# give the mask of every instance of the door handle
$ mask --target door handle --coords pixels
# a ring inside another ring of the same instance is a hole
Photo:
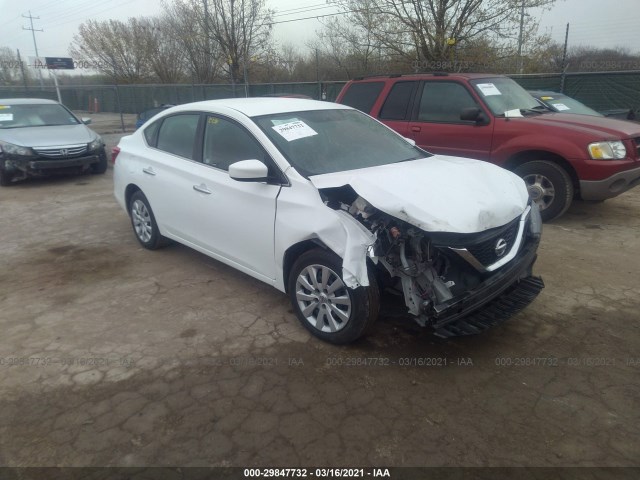
[[[141,170],[146,174],[150,175],[155,176],[156,174],[152,167],[146,167]]]
[[[202,184],[200,185],[193,185],[193,189],[196,191],[206,194],[210,194],[213,192],[207,188],[206,185]]]
[[[421,127],[417,126],[412,126],[411,128],[412,132],[419,132],[421,131]]]

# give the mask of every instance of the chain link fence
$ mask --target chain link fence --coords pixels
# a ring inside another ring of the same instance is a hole
[[[301,82],[258,84],[167,84],[59,86],[62,103],[72,110],[82,112],[120,114],[122,131],[126,130],[122,114],[136,114],[163,104],[181,104],[197,101],[248,96],[302,95],[315,99],[334,101],[346,82],[342,81],[327,82]],[[640,71],[604,72],[508,75],[528,90],[546,90],[565,93],[596,110],[629,109],[640,114]],[[0,86],[0,98],[13,98],[24,97],[57,99],[56,87],[50,86],[40,87]]]

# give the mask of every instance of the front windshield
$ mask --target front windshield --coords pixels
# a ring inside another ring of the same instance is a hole
[[[603,116],[603,115],[572,98],[561,95],[548,95],[539,97],[542,102],[554,111],[562,113],[568,113],[597,116]]]
[[[384,165],[427,157],[431,155],[412,145],[385,126],[356,110],[338,109],[282,113],[262,116],[253,119],[297,171],[305,176],[309,176]]]
[[[62,125],[75,125],[79,123],[77,119],[65,108],[58,104],[22,104],[18,105],[0,105],[0,128],[17,128]]]
[[[505,77],[497,77],[495,78],[486,78],[474,80],[471,82],[477,92],[483,99],[494,115],[501,116],[510,111],[531,110],[536,108],[541,109],[542,108],[534,98],[522,87],[513,80]]]

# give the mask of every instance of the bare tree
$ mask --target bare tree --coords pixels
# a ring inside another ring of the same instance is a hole
[[[164,3],[165,12],[162,20],[166,25],[168,35],[180,46],[185,63],[185,67],[192,82],[197,83],[211,83],[218,79],[223,63],[223,59],[220,49],[207,32],[207,23],[205,17],[204,3],[202,1],[178,0],[171,3]]]
[[[78,34],[76,34],[70,47],[70,54],[77,61],[82,62],[100,72],[105,74],[114,81],[121,83],[132,83],[148,81],[153,77],[153,71],[149,49],[148,32],[144,27],[146,22],[141,19],[131,18],[126,22],[116,20],[100,21],[89,20],[80,25]]]
[[[18,59],[17,53],[9,47],[0,47],[0,85],[14,85],[22,83],[23,77],[22,79],[23,72],[26,77],[24,82],[28,81],[28,70],[24,62]]]
[[[145,50],[149,56],[148,60],[152,71],[161,83],[177,83],[185,77],[186,63],[182,46],[182,43],[174,34],[171,21],[166,15],[161,17],[153,17],[140,20],[141,36]]]
[[[206,7],[203,26],[208,38],[212,39],[219,47],[233,81],[237,83],[244,80],[243,72],[251,58],[257,59],[268,50],[271,33],[271,18],[272,12],[266,8],[264,0],[203,0]],[[189,0],[193,4],[198,0]]]
[[[550,7],[556,0],[357,0],[339,0],[342,9],[348,16],[348,25],[368,32],[372,42],[389,52],[412,60],[416,58],[433,62],[447,61],[454,57],[456,49],[478,40],[489,37],[497,43],[512,42],[518,37],[521,11],[523,3],[525,8]],[[535,26],[531,22],[530,17],[525,17],[525,28],[531,31]],[[372,15],[375,20],[372,25]]]

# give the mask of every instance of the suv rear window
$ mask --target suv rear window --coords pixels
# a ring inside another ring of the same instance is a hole
[[[369,114],[380,93],[384,86],[384,82],[367,82],[363,83],[353,83],[348,89],[340,103],[357,109],[365,113]]]
[[[410,101],[412,97],[415,86],[417,82],[413,81],[407,82],[399,82],[394,85],[387,98],[383,106],[379,115],[381,119],[394,120],[403,120],[407,117]]]

